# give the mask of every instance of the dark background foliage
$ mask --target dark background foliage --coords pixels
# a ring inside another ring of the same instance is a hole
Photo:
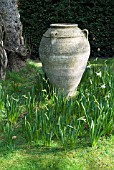
[[[85,28],[89,30],[89,39],[91,46],[91,57],[114,57],[114,15],[113,17],[114,11],[114,1],[112,0],[19,0],[19,8],[21,16],[21,20],[23,24],[24,35],[26,39],[28,46],[31,50],[31,54],[32,58],[37,57],[38,57],[38,54],[39,44],[43,34],[49,27],[51,23],[77,23],[81,29],[85,29]]]

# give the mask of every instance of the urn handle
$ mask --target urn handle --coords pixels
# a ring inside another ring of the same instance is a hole
[[[83,29],[82,31],[87,39],[88,41],[88,35],[89,33],[87,29]]]
[[[58,34],[58,32],[56,31],[51,31],[50,37],[51,36],[53,38],[57,36]]]

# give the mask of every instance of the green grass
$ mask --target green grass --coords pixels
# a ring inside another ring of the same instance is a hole
[[[0,170],[16,170],[14,169],[21,170],[35,169],[42,170],[89,170],[93,169],[98,170],[114,170],[114,138],[113,134],[114,130],[114,106],[113,102],[114,96],[114,59],[103,60],[102,58],[97,60],[91,60],[88,62],[88,66],[84,74],[81,82],[78,88],[77,95],[71,99],[66,99],[62,94],[58,96],[56,93],[56,89],[49,85],[42,71],[42,66],[40,62],[28,61],[26,67],[18,72],[9,72],[8,71],[6,81],[0,81],[0,160]],[[16,136],[16,140],[11,138]]]
[[[66,151],[59,147],[53,147],[55,146],[50,147],[46,147],[30,146],[25,145],[12,150],[4,148],[0,149],[1,153],[0,154],[0,169],[3,170],[31,170],[85,170],[92,170],[90,169],[99,170],[113,170],[114,166],[114,158],[113,160],[114,154],[114,137],[109,138],[111,139],[104,140],[99,142],[98,146],[93,148],[89,147],[84,147],[82,143],[78,148],[71,150],[69,149]]]

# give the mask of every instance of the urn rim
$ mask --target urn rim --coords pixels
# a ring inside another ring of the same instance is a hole
[[[53,28],[73,28],[78,27],[78,24],[66,23],[53,23],[55,24],[50,24],[50,27]]]

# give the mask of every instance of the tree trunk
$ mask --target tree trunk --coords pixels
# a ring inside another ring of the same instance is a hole
[[[3,43],[3,37],[4,33],[3,28],[3,21],[1,17],[0,18],[0,79],[1,77],[4,81],[6,74],[6,70],[8,61],[7,57],[7,54],[4,48]]]
[[[22,35],[22,25],[20,19],[20,17],[18,9],[18,4],[17,0],[0,0],[0,15],[3,21],[3,25],[4,29],[3,37],[1,39],[3,38],[2,42],[4,49],[7,53],[8,59],[8,67],[12,70],[16,70],[17,72],[20,68],[20,67],[24,66],[25,61],[27,53],[26,46],[25,48],[24,41]],[[2,27],[1,28],[2,30]]]

